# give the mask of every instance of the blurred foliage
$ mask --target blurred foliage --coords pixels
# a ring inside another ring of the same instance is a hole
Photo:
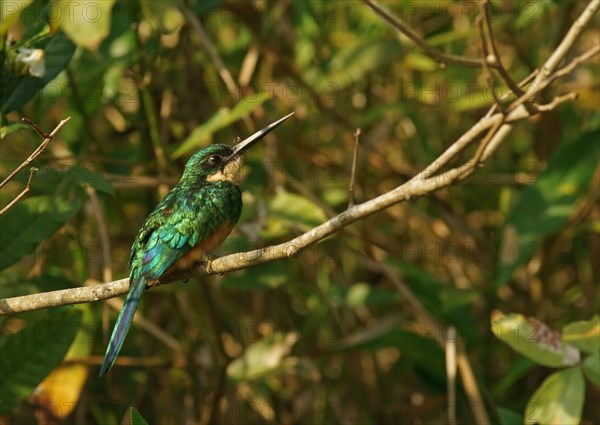
[[[599,423],[600,350],[599,346],[600,264],[598,165],[600,129],[599,69],[597,56],[542,94],[542,101],[575,90],[580,99],[518,124],[492,161],[465,183],[383,210],[291,258],[236,272],[152,289],[145,294],[140,311],[146,320],[173,336],[176,346],[143,326],[134,326],[113,371],[104,379],[95,378],[115,315],[103,302],[79,308],[60,308],[1,318],[0,397],[1,423],[304,423],[446,423],[447,395],[444,352],[436,342],[450,324],[459,330],[493,423]],[[128,249],[145,217],[179,178],[185,161],[196,148],[215,142],[229,143],[294,110],[297,114],[248,154],[243,213],[236,231],[216,254],[235,253],[286,241],[346,209],[355,127],[362,127],[357,168],[356,194],[358,203],[395,188],[419,171],[483,116],[494,100],[480,69],[449,65],[442,68],[360,2],[249,1],[187,1],[188,15],[172,1],[32,1],[2,1],[0,36],[2,139],[0,146],[2,176],[6,176],[41,144],[40,136],[19,121],[25,116],[49,132],[61,118],[73,117],[34,164],[37,168],[28,196],[0,218],[2,298],[78,286],[127,275]],[[493,1],[492,21],[502,60],[514,79],[519,81],[544,62],[587,2],[543,1]],[[388,7],[433,46],[448,53],[478,57],[477,2],[445,1],[386,2]],[[379,263],[398,276],[441,326],[433,330],[421,321],[387,275],[372,263]],[[233,91],[222,82],[223,70],[212,59],[189,16],[199,20],[210,43],[239,88]],[[1,190],[0,206],[5,206],[22,190],[29,174],[27,168]],[[579,40],[570,58],[599,42],[598,15]],[[458,381],[457,423],[473,423],[470,402]],[[96,190],[101,210],[95,210],[86,187]],[[494,79],[498,92],[507,91],[500,79]]]

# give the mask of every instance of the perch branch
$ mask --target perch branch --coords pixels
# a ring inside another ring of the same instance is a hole
[[[153,285],[159,285],[194,277],[224,273],[284,258],[294,258],[301,251],[342,229],[352,223],[403,201],[428,194],[438,189],[450,186],[470,175],[479,168],[472,160],[463,165],[434,176],[426,177],[425,170],[395,189],[363,203],[351,207],[311,230],[285,243],[245,252],[227,255],[202,264],[190,271],[165,276]],[[82,287],[16,297],[0,300],[0,315],[19,313],[53,307],[103,300],[126,294],[129,287],[129,279],[125,278],[111,282],[90,287]],[[481,162],[489,159],[512,128],[511,124],[504,124],[486,146],[481,155]],[[461,142],[464,150],[479,133],[471,131],[471,138],[467,139],[464,135],[444,152],[434,163],[440,163],[442,158],[448,157],[448,151],[456,151],[455,145]],[[524,107],[510,113],[506,120],[514,121],[524,119],[529,116]],[[502,114],[496,114],[485,121],[488,128],[502,118]]]
[[[27,119],[23,118],[22,120],[30,125],[39,134],[46,137],[45,139],[28,158],[7,177],[0,183],[0,189],[17,174],[26,167],[42,153],[53,138],[60,130],[70,119],[70,117],[68,117],[61,121],[52,132],[48,135],[44,134],[39,127]]]
[[[223,273],[283,258],[293,258],[302,250],[318,242],[354,222],[398,203],[419,196],[423,196],[441,188],[447,187],[463,179],[480,167],[477,161],[470,161],[460,166],[435,175],[455,157],[475,141],[482,132],[501,122],[497,131],[483,147],[479,158],[482,163],[490,158],[510,132],[514,122],[528,118],[530,114],[522,104],[535,95],[529,91],[511,104],[510,112],[505,116],[499,113],[484,117],[454,143],[431,164],[409,181],[390,191],[363,203],[351,207],[311,230],[285,243],[241,253],[231,254],[202,264],[190,272],[166,276],[156,284],[164,284],[192,277]],[[126,278],[92,287],[82,287],[5,299],[0,300],[0,315],[38,310],[46,308],[108,299],[127,293],[130,281]],[[575,69],[567,65],[557,72],[557,67],[567,54],[584,27],[591,19],[600,6],[600,2],[591,2],[575,22],[563,40],[538,73],[533,84],[536,88],[545,87],[557,78],[554,74],[567,75],[566,69]],[[548,110],[571,97],[562,96],[546,105]],[[65,120],[55,129],[54,134],[64,124]],[[594,53],[586,52],[586,58],[592,57]]]

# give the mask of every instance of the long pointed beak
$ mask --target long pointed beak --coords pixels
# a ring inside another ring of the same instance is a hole
[[[227,158],[225,162],[228,162],[240,155],[246,151],[274,129],[294,114],[293,112],[270,124],[239,143],[233,147],[233,153]]]

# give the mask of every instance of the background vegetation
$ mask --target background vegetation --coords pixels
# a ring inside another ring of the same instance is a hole
[[[224,423],[450,423],[454,407],[458,423],[482,423],[482,414],[493,423],[599,423],[600,339],[599,307],[600,251],[598,208],[599,69],[597,55],[541,94],[542,101],[575,90],[580,98],[519,123],[492,160],[464,183],[392,207],[359,222],[292,258],[215,276],[153,288],[144,294],[137,325],[133,327],[115,367],[104,380],[96,377],[119,304],[117,300],[1,317],[0,394],[2,423],[120,423],[128,406],[127,423]],[[146,216],[179,178],[185,161],[197,148],[213,142],[231,143],[292,110],[296,115],[247,156],[248,176],[244,185],[244,211],[237,229],[217,255],[280,243],[314,227],[347,207],[355,128],[361,128],[356,171],[356,202],[362,202],[393,189],[421,170],[486,113],[495,100],[481,68],[439,64],[361,2],[271,1],[241,2],[77,1],[2,1],[2,140],[0,147],[3,178],[20,165],[43,140],[19,118],[26,117],[48,132],[69,115],[71,119],[32,164],[36,166],[26,197],[0,217],[2,298],[106,282],[127,276],[129,248]],[[502,62],[518,82],[543,63],[588,3],[584,1],[493,1],[490,16]],[[477,2],[443,1],[386,2],[386,6],[434,47],[446,52],[476,58],[482,56],[476,22],[481,10]],[[25,188],[30,175],[28,167],[1,190],[0,206],[5,207]],[[597,15],[583,33],[569,59],[600,42]],[[20,47],[44,49],[44,75],[30,75],[34,64],[17,58]],[[448,381],[446,362],[471,365],[476,381]],[[499,94],[508,91],[500,78],[493,80]],[[461,341],[448,336],[447,326],[455,327]],[[425,321],[418,305],[435,321]]]

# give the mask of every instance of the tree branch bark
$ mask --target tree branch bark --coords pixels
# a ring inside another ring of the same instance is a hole
[[[529,90],[511,104],[507,116],[501,113],[487,114],[462,136],[451,145],[434,161],[421,172],[402,185],[369,201],[353,206],[313,229],[285,243],[245,252],[228,255],[202,264],[189,272],[166,276],[154,285],[166,284],[188,278],[228,272],[284,258],[293,258],[302,250],[315,244],[352,223],[401,202],[417,197],[426,195],[436,190],[456,184],[472,174],[486,161],[491,157],[510,132],[515,122],[528,118],[530,114],[522,104],[536,95]],[[130,279],[126,278],[91,287],[81,287],[11,298],[0,300],[0,315],[5,315],[38,310],[53,307],[104,300],[128,293]],[[569,64],[557,70],[559,64],[569,52],[583,28],[591,19],[600,6],[600,2],[590,2],[575,22],[565,37],[537,74],[533,84],[537,93],[559,77],[566,75],[576,67]],[[459,166],[440,173],[451,161],[479,139],[480,134],[495,126],[497,130],[484,139],[485,143],[475,160],[471,160]],[[572,95],[557,97],[547,105],[543,105],[538,111],[545,111],[555,108],[563,102],[574,99]],[[597,54],[599,50],[596,46],[574,60],[576,66]]]

